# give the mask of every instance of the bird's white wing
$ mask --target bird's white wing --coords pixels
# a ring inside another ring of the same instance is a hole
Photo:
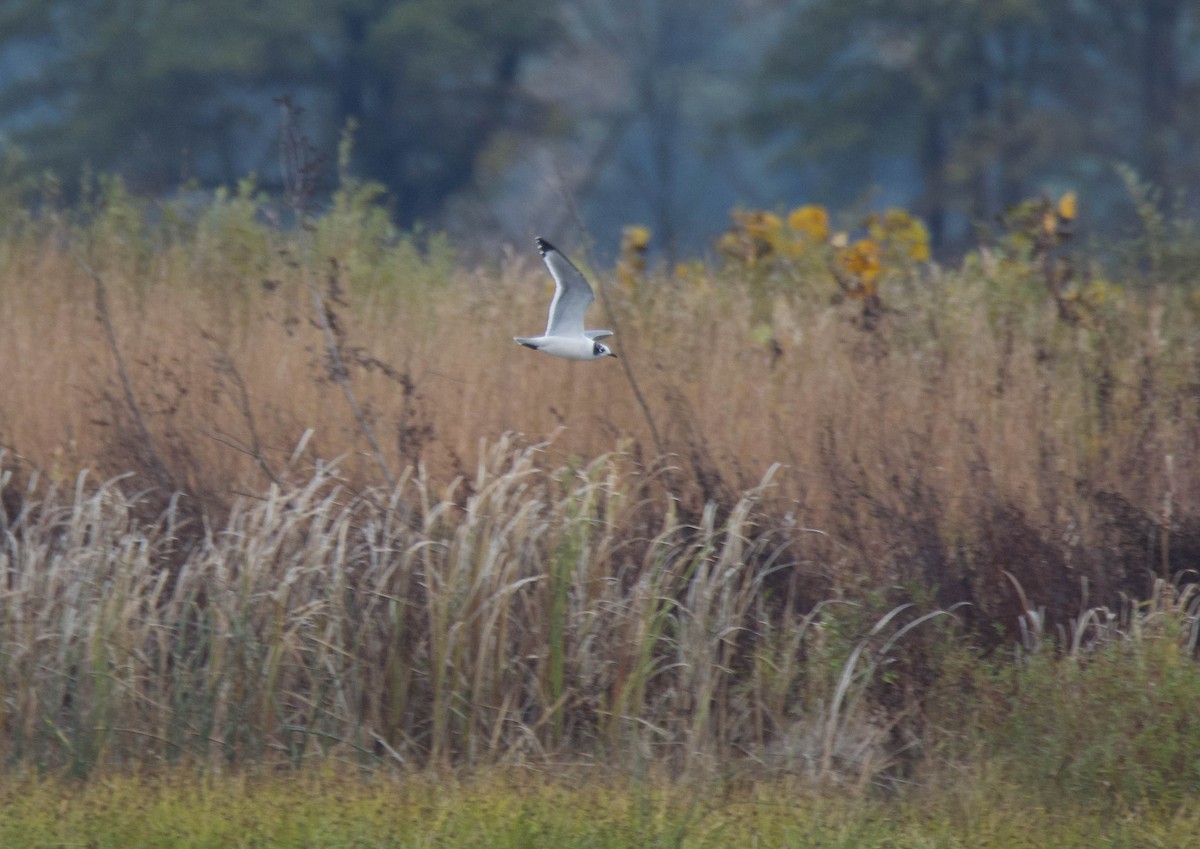
[[[535,243],[556,283],[555,293],[550,305],[546,336],[581,336],[584,332],[584,315],[594,300],[594,293],[582,273],[559,251],[550,243],[539,237]]]

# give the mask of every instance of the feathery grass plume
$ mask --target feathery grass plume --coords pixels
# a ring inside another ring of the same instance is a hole
[[[318,465],[306,482],[269,485],[260,497],[237,499],[224,524],[210,526],[172,571],[174,518],[145,523],[117,480],[31,492],[4,540],[0,684],[8,694],[0,743],[8,761],[68,765],[80,775],[107,764],[168,761],[300,763],[335,752],[354,759],[468,765],[553,758],[600,749],[617,763],[631,759],[710,771],[733,752],[769,742],[746,695],[767,690],[758,665],[743,661],[765,635],[781,633],[793,611],[761,604],[767,582],[790,569],[797,540],[764,523],[761,510],[774,469],[718,520],[718,505],[708,504],[694,525],[619,451],[586,464],[543,468],[550,445],[524,445],[510,435],[488,448],[465,499],[454,485],[439,496],[411,469],[391,489],[353,491],[336,463]],[[832,724],[851,711],[879,660],[860,667],[861,646],[850,655],[836,692],[829,692]],[[808,649],[803,638],[793,642],[781,665],[802,669]],[[416,506],[415,521],[398,518],[397,500]],[[630,537],[630,528],[659,527],[652,538]]]

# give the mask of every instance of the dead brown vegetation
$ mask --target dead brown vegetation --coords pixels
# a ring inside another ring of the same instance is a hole
[[[10,759],[66,760],[86,768],[106,758],[303,756],[330,743],[379,759],[460,762],[615,751],[686,767],[735,753],[857,783],[900,769],[922,730],[921,695],[934,685],[946,641],[923,636],[949,609],[984,649],[1097,618],[1088,611],[1181,582],[1200,552],[1198,309],[1187,291],[1108,286],[1065,323],[1035,268],[987,260],[888,279],[886,311],[868,328],[810,267],[712,268],[697,276],[648,275],[605,292],[621,331],[614,341],[630,370],[537,357],[511,343],[512,334],[541,323],[551,283],[530,249],[470,267],[437,241],[404,238],[349,189],[305,231],[283,228],[247,186],[195,210],[147,210],[113,186],[87,214],[8,211],[0,239],[0,435],[3,442],[3,669],[14,696],[2,717]]]
[[[693,516],[711,501],[726,508],[773,463],[782,463],[773,497],[779,517],[822,534],[809,559],[824,592],[847,593],[887,584],[921,587],[940,605],[970,600],[977,617],[1011,626],[1022,605],[1010,574],[1034,603],[1067,617],[1083,603],[1146,591],[1153,576],[1189,568],[1197,548],[1197,314],[1183,293],[1118,292],[1090,323],[1066,325],[1019,269],[970,267],[895,283],[888,318],[869,333],[853,321],[853,307],[828,303],[813,280],[755,281],[758,301],[768,294],[771,346],[753,341],[751,308],[735,273],[712,271],[701,280],[659,277],[609,293],[621,324],[620,349],[636,373],[669,455],[656,458],[645,418],[621,369],[532,356],[511,344],[512,333],[541,322],[549,283],[532,250],[475,267],[446,264],[444,254],[374,235],[360,213],[332,211],[312,232],[312,255],[304,261],[294,234],[258,220],[246,198],[219,201],[197,219],[150,233],[118,197],[81,231],[64,221],[29,220],[8,230],[0,272],[0,434],[24,469],[63,482],[87,467],[107,476],[133,472],[127,486],[169,492],[184,492],[195,515],[222,515],[236,495],[302,479],[318,461],[342,457],[341,469],[359,487],[381,480],[362,426],[334,385],[343,369],[392,475],[414,465],[439,484],[472,475],[481,444],[511,431],[534,443],[555,434],[550,460],[581,462],[619,446],[660,478]],[[304,283],[308,273],[317,281],[342,362],[332,363]]]

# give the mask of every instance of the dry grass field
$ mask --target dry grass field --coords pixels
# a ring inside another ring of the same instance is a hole
[[[547,463],[582,462],[615,450],[660,476],[673,497],[694,514],[709,500],[725,509],[777,463],[771,496],[779,513],[816,532],[811,560],[831,587],[849,587],[909,579],[942,588],[941,602],[970,601],[991,611],[1017,598],[1003,571],[1014,572],[1036,605],[1077,613],[1084,578],[1095,602],[1150,591],[1149,576],[1177,572],[1199,549],[1197,448],[1200,309],[1188,290],[1132,281],[1088,291],[1080,321],[1063,322],[1035,264],[984,254],[958,269],[901,268],[883,282],[884,320],[864,330],[856,301],[837,301],[830,276],[810,263],[711,266],[683,277],[651,273],[628,285],[613,285],[605,268],[593,272],[607,296],[592,309],[593,326],[615,326],[622,360],[575,365],[514,346],[511,335],[540,329],[551,284],[531,244],[467,265],[436,237],[423,247],[391,232],[380,213],[349,189],[317,224],[303,252],[296,233],[271,224],[247,189],[195,210],[149,210],[111,187],[89,212],[30,218],[12,210],[5,225],[0,284],[0,438],[25,469],[64,482],[86,467],[101,477],[133,472],[139,485],[186,491],[199,509],[228,509],[236,493],[258,493],[266,483],[304,480],[316,462],[341,458],[340,469],[361,485],[385,482],[413,465],[436,487],[473,477],[486,447],[510,432],[524,445],[548,441]],[[317,319],[310,282],[332,317],[347,383],[362,416],[348,404]],[[97,280],[106,292],[105,317],[97,316]]]
[[[945,779],[964,764],[995,763],[1016,781],[1085,799],[1183,799],[1196,789],[1196,598],[1187,581],[1200,553],[1200,303],[1186,286],[1083,274],[1060,292],[1042,260],[1008,241],[952,267],[884,262],[870,316],[818,252],[620,274],[589,269],[602,293],[589,324],[614,327],[619,360],[570,364],[517,347],[510,337],[541,329],[551,284],[531,244],[473,260],[438,238],[394,234],[367,187],[347,185],[308,229],[287,228],[248,185],[210,199],[144,204],[111,182],[80,208],[5,206],[0,221],[0,532],[0,754],[7,763],[89,772],[138,764],[301,764],[330,757],[402,768],[576,762],[658,767],[677,777],[749,769],[864,792]]]

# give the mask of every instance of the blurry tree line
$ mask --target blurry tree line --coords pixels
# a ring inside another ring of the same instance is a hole
[[[917,211],[926,217],[936,243],[945,237],[948,216],[954,213],[978,223],[1051,182],[1084,188],[1094,201],[1115,184],[1114,162],[1132,166],[1146,181],[1167,191],[1195,189],[1200,178],[1200,148],[1191,143],[1200,128],[1200,35],[1196,0],[812,0],[790,4],[794,11],[763,65],[763,84],[748,125],[759,139],[784,137],[783,156],[788,162],[827,162],[829,183],[856,190],[852,174],[863,174],[863,158],[902,157],[918,180]]]
[[[938,245],[1041,189],[1077,188],[1101,219],[1122,203],[1113,165],[1126,162],[1157,187],[1186,195],[1200,184],[1200,147],[1189,143],[1200,127],[1200,31],[1195,0],[0,0],[0,139],[11,168],[69,176],[85,168],[121,173],[135,190],[162,193],[185,183],[227,184],[253,170],[268,190],[278,182],[276,96],[287,94],[307,108],[306,125],[318,149],[332,150],[341,131],[354,123],[353,172],[388,187],[399,226],[460,220],[513,235],[559,209],[561,228],[576,201],[584,215],[648,224],[666,251],[721,229],[724,213],[736,203],[764,208],[812,199],[839,207],[872,202],[871,191],[923,214]]]
[[[489,143],[505,132],[535,126],[539,110],[515,83],[523,60],[553,36],[552,0],[497,2],[491,0],[6,0],[0,7],[0,29],[5,47],[24,49],[28,71],[0,89],[0,111],[16,120],[8,135],[35,167],[71,171],[86,162],[98,169],[119,171],[136,187],[156,192],[193,178],[201,184],[230,183],[254,169],[266,185],[279,177],[270,163],[279,118],[272,97],[287,95],[308,107],[308,124],[317,148],[330,150],[348,120],[357,123],[355,164],[361,176],[381,181],[395,193],[397,218],[402,226],[435,214],[443,202],[467,185]]]

